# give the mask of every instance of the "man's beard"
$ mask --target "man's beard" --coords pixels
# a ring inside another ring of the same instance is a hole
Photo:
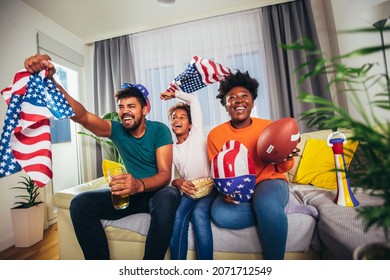
[[[140,125],[141,123],[141,118],[137,119],[134,115],[133,117],[134,118],[133,120],[133,124],[129,126],[125,126],[122,121],[123,128],[124,127],[128,133],[129,132],[136,130]]]

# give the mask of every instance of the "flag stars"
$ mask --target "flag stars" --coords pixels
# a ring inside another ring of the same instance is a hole
[[[48,109],[56,119],[62,119],[74,115],[74,113],[66,99],[62,95],[51,81],[43,77],[43,71],[36,75],[30,75],[29,81],[25,85],[25,91],[17,94],[13,92],[9,100],[7,100],[8,107],[0,142],[0,177],[8,176],[22,170],[22,167],[19,163],[19,159],[14,156],[13,152],[18,150],[20,147],[10,142],[11,133],[14,132],[15,134],[27,132],[24,127],[18,125],[22,116],[21,112],[23,111],[28,114],[33,114],[42,115],[43,118],[49,118]],[[27,120],[26,124],[32,129],[32,125],[36,123]],[[33,170],[30,172],[41,172],[41,170]],[[35,143],[39,143],[39,139],[34,139]],[[35,127],[34,129],[39,129],[42,127]],[[59,109],[62,112],[58,114]],[[31,166],[22,166],[25,168]],[[27,135],[32,139],[31,135]],[[62,113],[66,111],[66,114]]]
[[[243,179],[244,182],[248,182],[248,183],[252,182],[252,179],[249,177],[247,177]]]
[[[254,193],[255,181],[256,178],[255,175],[249,174],[250,175],[245,175],[229,178],[231,177],[225,178],[218,178],[215,182],[217,189],[222,193],[226,195],[230,195],[236,203],[244,202],[250,200]]]

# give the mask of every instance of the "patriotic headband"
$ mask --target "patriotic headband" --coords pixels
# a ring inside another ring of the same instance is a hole
[[[151,110],[151,105],[148,96],[149,94],[147,88],[140,84],[121,83],[121,89],[132,88],[136,88],[142,94],[145,99],[147,106],[148,110],[148,114]]]

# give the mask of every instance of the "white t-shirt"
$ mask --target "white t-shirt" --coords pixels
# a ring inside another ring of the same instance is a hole
[[[187,139],[182,144],[173,143],[173,162],[175,167],[181,178],[188,180],[192,180],[200,178],[210,177],[210,165],[207,154],[207,142],[204,134],[202,125],[203,119],[200,104],[197,96],[178,91],[175,91],[175,97],[187,102],[190,106],[191,112],[192,126]]]

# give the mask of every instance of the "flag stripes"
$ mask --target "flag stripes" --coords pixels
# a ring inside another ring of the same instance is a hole
[[[45,71],[32,75],[24,69],[15,74],[15,77],[12,85],[6,88],[1,92],[8,106],[0,142],[0,178],[24,170],[39,187],[45,186],[52,178],[52,158],[51,147],[50,118],[59,119],[69,118],[75,114],[65,98],[62,94],[55,86],[51,80],[45,77]]]
[[[174,92],[174,91],[178,90],[189,93],[193,92],[202,88],[206,86],[220,81],[227,75],[231,72],[230,69],[212,61],[198,56],[194,56],[185,70],[172,81],[166,91]]]

